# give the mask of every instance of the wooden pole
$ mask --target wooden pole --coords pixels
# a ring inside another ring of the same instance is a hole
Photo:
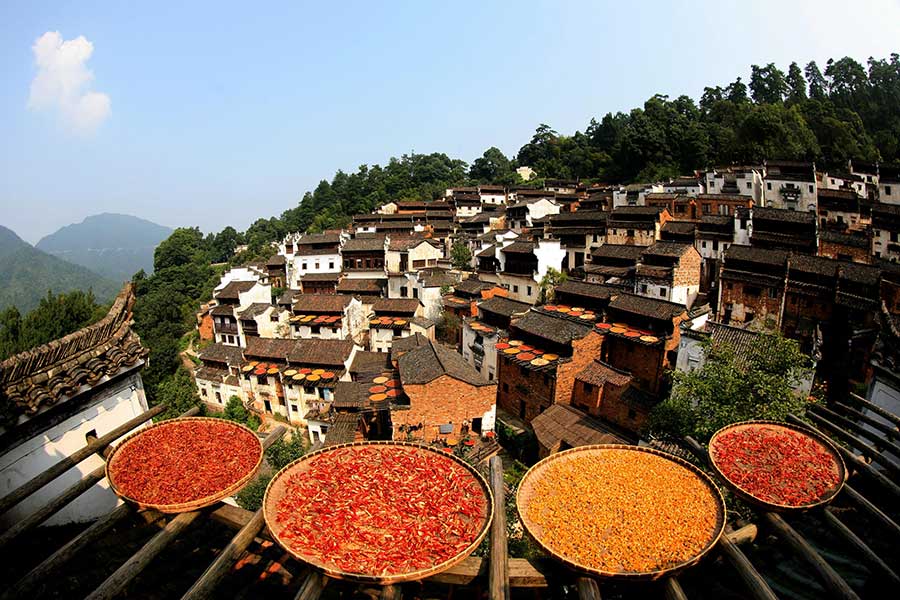
[[[0,536],[0,550],[21,534],[40,524],[85,492],[91,488],[105,477],[105,464],[86,475],[78,481],[35,512],[18,522]]]
[[[872,517],[877,520],[889,531],[893,534],[895,538],[900,538],[900,526],[892,519],[852,487],[845,484],[841,492],[862,508]]]
[[[834,510],[827,506],[823,512],[824,521],[830,526],[850,544],[865,560],[869,568],[874,571],[878,571],[887,578],[896,589],[900,589],[900,577],[860,538],[844,523],[834,514]]]
[[[890,470],[895,476],[900,476],[900,464],[884,455],[875,448],[858,437],[846,431],[837,425],[817,414],[809,411],[806,415],[817,424],[832,432],[838,438],[846,442],[859,449],[873,461],[878,463]]]
[[[675,576],[666,578],[663,582],[663,593],[666,600],[688,600],[684,591],[677,578]]]
[[[509,600],[509,569],[507,543],[507,533],[502,458],[494,455],[490,460],[490,468],[491,486],[494,498],[493,518],[490,532],[491,540],[489,580],[489,596],[491,600]]]
[[[123,564],[86,598],[90,600],[110,600],[120,594],[134,578],[138,576],[150,562],[164,550],[186,528],[201,515],[201,511],[193,511],[179,514],[167,524],[165,528],[156,534],[136,553]]]
[[[834,597],[846,600],[860,600],[859,596],[854,592],[846,582],[821,556],[809,543],[777,514],[770,512],[762,512],[762,518],[776,533],[783,540],[814,570],[824,585],[825,590]]]
[[[576,584],[579,600],[601,600],[601,596],[598,583],[595,579],[583,576],[577,578]]]
[[[39,584],[52,578],[54,572],[84,548],[102,536],[119,522],[133,513],[132,507],[126,503],[122,503],[110,513],[96,521],[85,530],[33,569],[2,595],[2,600],[26,597],[34,592]]]
[[[757,600],[779,600],[768,584],[745,555],[728,537],[723,535],[720,539],[718,546],[722,552],[738,573],[753,598]]]
[[[227,545],[187,592],[183,595],[182,600],[198,600],[212,597],[215,588],[222,576],[226,574],[255,538],[265,525],[263,512],[260,508],[253,515],[249,522],[243,526]],[[286,430],[284,426],[277,426],[266,438],[263,442],[263,447],[267,449],[278,439],[282,437]]]
[[[861,457],[855,454],[840,444],[835,445],[849,467],[851,466],[877,483],[896,498],[900,500],[900,487],[881,472],[875,469],[870,465]],[[794,415],[788,415],[786,421],[806,427],[824,436],[829,437],[828,434],[803,421]]]
[[[889,439],[894,440],[900,439],[900,432],[896,426],[892,427],[883,423],[883,422],[873,418],[850,406],[841,402],[837,402],[833,405],[838,408],[849,416],[860,421],[885,434]]]
[[[136,427],[165,411],[166,406],[159,405],[130,420],[93,442],[58,462],[12,492],[0,499],[0,514],[4,513],[23,500],[96,452],[101,451],[107,446]],[[181,416],[190,416],[199,412],[199,407],[195,407]]]
[[[859,436],[866,438],[873,442],[877,447],[890,452],[896,456],[900,456],[900,447],[877,433],[865,428],[849,419],[823,406],[811,405],[810,410],[821,417],[826,418],[838,425],[848,432],[852,432]]]
[[[900,416],[894,414],[854,393],[850,393],[848,398],[852,401],[882,417],[900,428]]]
[[[315,571],[311,571],[303,582],[294,600],[317,600],[328,583],[328,578],[324,575]]]

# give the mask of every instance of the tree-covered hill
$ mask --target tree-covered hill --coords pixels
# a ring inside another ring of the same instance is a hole
[[[36,248],[69,262],[83,266],[114,281],[127,281],[139,270],[152,271],[154,248],[172,233],[172,229],[137,217],[121,214],[104,213],[85,218],[82,222],[66,226],[43,238],[36,244]]]
[[[120,289],[121,284],[105,278],[81,266],[67,262],[38,250],[20,238],[10,229],[0,226],[0,311],[13,305],[24,314],[37,306],[50,290],[57,293],[77,290],[92,291],[97,300],[104,303],[112,299]]]

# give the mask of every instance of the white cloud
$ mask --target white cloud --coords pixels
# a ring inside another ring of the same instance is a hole
[[[76,133],[93,133],[111,113],[111,100],[107,94],[90,90],[90,85],[94,78],[93,72],[86,65],[93,52],[93,44],[83,36],[70,40],[64,40],[59,32],[48,31],[36,40],[32,48],[38,72],[31,84],[28,106],[30,110],[57,112],[63,123]]]

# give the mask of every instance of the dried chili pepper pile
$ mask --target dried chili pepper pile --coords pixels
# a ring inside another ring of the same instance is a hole
[[[340,448],[319,455],[299,465],[298,472],[287,476],[284,496],[277,502],[274,530],[282,543],[311,562],[353,574],[373,576],[404,574],[438,565],[462,553],[479,535],[487,517],[488,504],[481,485],[471,473],[448,457],[410,447],[377,445]]]
[[[574,453],[565,458],[545,463],[523,481],[519,499],[528,529],[543,545],[564,558],[585,567],[609,573],[648,573],[678,565],[699,555],[713,539],[719,526],[719,500],[705,482],[688,469],[666,458],[647,452],[611,448]]]
[[[116,451],[109,468],[111,480],[120,493],[143,504],[168,505],[194,501],[214,495],[228,488],[249,474],[257,466],[262,450],[258,439],[251,432],[226,421],[186,419],[163,424],[146,430],[128,441],[126,445]]]
[[[813,503],[824,497],[840,483],[840,472],[832,453],[822,444],[810,436],[784,427],[764,425],[742,425],[726,431],[715,437],[710,446],[711,455],[716,465],[725,477],[743,491],[763,501],[786,506],[802,506]]]

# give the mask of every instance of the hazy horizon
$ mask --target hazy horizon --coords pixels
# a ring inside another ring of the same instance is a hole
[[[748,81],[751,64],[825,62],[830,58],[883,58],[898,50],[895,24],[900,21],[900,0],[854,3],[706,2],[679,9],[663,3],[599,6],[587,2],[384,6],[349,3],[336,7],[286,5],[251,14],[246,4],[205,3],[183,6],[32,3],[0,7],[3,88],[0,92],[0,128],[6,141],[3,147],[2,223],[32,244],[61,227],[101,212],[126,213],[170,227],[198,225],[206,233],[230,225],[243,230],[256,218],[278,215],[338,169],[348,171],[410,152],[442,152],[470,163],[492,145],[512,157],[542,122],[567,135],[609,112],[631,110],[655,93],[699,98],[705,85],[725,85],[739,76]]]

